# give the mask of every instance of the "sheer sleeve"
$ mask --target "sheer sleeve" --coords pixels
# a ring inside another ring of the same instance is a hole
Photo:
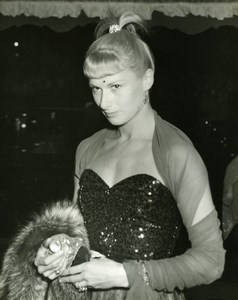
[[[73,202],[76,203],[78,196],[79,183],[79,179],[83,171],[87,166],[90,162],[100,146],[104,136],[108,134],[108,130],[100,130],[91,136],[81,141],[77,148],[75,156],[75,164],[74,185],[74,189]]]
[[[82,171],[85,167],[86,162],[86,158],[85,156],[87,151],[88,145],[88,139],[84,140],[78,145],[75,156],[75,164],[74,183],[74,188],[73,203],[76,203],[78,198],[79,183],[79,179],[81,175]]]
[[[184,254],[170,258],[158,260],[148,261],[144,262],[148,273],[150,286],[154,289],[160,291],[172,291],[176,288],[182,289],[204,284],[208,284],[220,277],[223,271],[224,263],[224,253],[222,242],[221,233],[219,229],[219,223],[216,211],[214,211],[188,230],[189,238],[191,242],[191,248],[187,250]],[[137,263],[129,262],[124,262],[123,264],[127,273],[130,286],[134,286],[137,281],[139,276]]]
[[[187,288],[203,284],[207,284],[219,278],[223,272],[225,257],[225,251],[223,247],[223,242],[220,229],[220,225],[214,205],[212,211],[207,211],[198,223],[192,226],[194,217],[198,208],[200,202],[209,184],[208,176],[206,168],[200,156],[187,136],[177,128],[156,116],[156,128],[153,143],[153,152],[156,165],[159,172],[162,176],[166,185],[172,192],[176,201],[185,226],[187,230],[191,246],[186,252],[178,256],[163,259],[144,262],[148,273],[150,287],[155,290],[162,291],[172,291],[176,288],[183,290],[186,286]],[[134,286],[138,277],[138,263],[124,262],[124,266],[127,273],[130,286]]]
[[[78,178],[80,178],[80,175],[82,171],[85,159],[85,153],[87,149],[87,140],[88,139],[84,140],[78,145],[76,152],[75,159],[75,176]]]
[[[203,284],[207,284],[219,278],[223,272],[225,255],[220,227],[220,223],[214,205],[212,211],[205,212],[203,218],[196,224],[192,226],[193,219],[206,189],[209,185],[208,175],[204,164],[201,158],[191,143],[176,144],[169,152],[168,167],[168,173],[167,177],[173,190],[174,195],[191,243],[191,247],[182,255],[154,262],[145,262],[149,275],[151,286],[155,289],[172,291],[175,287],[182,289]]]
[[[183,289],[203,284],[208,284],[220,277],[223,271],[224,263],[224,252],[222,242],[221,233],[219,229],[219,223],[216,211],[214,211],[188,230],[189,238],[191,242],[191,248],[189,249],[183,254],[179,256],[167,259],[163,259],[155,263],[149,262],[145,262],[148,273],[151,286],[155,289],[160,290],[166,290],[171,291],[175,288]]]
[[[184,224],[187,228],[191,226],[194,217],[203,195],[209,183],[207,171],[205,166],[200,156],[187,136],[180,130],[169,123],[159,118],[157,121],[155,135],[153,141],[153,152],[157,168],[164,180],[165,184],[173,194],[183,219]]]

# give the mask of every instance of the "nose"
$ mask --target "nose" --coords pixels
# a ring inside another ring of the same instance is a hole
[[[99,107],[103,110],[107,110],[111,105],[112,104],[109,93],[108,93],[104,90],[102,90],[101,95],[100,104],[99,102]]]

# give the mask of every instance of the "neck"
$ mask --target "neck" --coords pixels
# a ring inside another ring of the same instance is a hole
[[[154,113],[149,103],[131,120],[131,121],[124,125],[120,126],[117,130],[118,138],[122,140],[143,139],[152,139],[154,132],[154,128],[155,124],[154,119]]]

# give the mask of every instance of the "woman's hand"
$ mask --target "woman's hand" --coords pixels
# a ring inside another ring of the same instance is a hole
[[[73,283],[77,288],[88,287],[96,289],[109,289],[115,287],[128,287],[128,281],[126,273],[124,268],[122,264],[109,259],[97,253],[94,258],[89,261],[76,266],[71,267],[65,271],[61,275],[60,282],[64,282]],[[91,251],[95,254],[97,252]]]
[[[38,272],[44,276],[45,277],[52,280],[59,276],[65,269],[66,267],[67,260],[67,256],[64,251],[61,250],[55,253],[51,254],[49,250],[49,246],[53,239],[49,238],[43,242],[37,253],[34,263],[37,268]]]

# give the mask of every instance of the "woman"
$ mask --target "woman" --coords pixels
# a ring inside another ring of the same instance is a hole
[[[112,17],[102,21],[97,28],[97,39],[90,47],[86,55],[84,66],[84,73],[88,77],[94,100],[113,127],[101,130],[81,143],[76,151],[75,188],[74,201],[78,203],[83,215],[89,238],[91,249],[98,251],[90,261],[64,270],[62,261],[63,253],[58,253],[44,259],[39,251],[35,261],[39,272],[52,280],[60,275],[60,282],[70,282],[83,291],[87,288],[103,290],[108,289],[125,289],[124,299],[185,299],[182,290],[187,287],[210,283],[221,276],[224,265],[224,253],[217,215],[211,196],[206,168],[199,155],[186,135],[177,128],[160,118],[152,108],[149,99],[149,91],[153,84],[154,76],[154,61],[150,49],[140,38],[136,31],[144,28],[139,16],[125,12],[118,20]],[[191,245],[183,254],[177,252],[177,243],[183,226],[186,227]]]

